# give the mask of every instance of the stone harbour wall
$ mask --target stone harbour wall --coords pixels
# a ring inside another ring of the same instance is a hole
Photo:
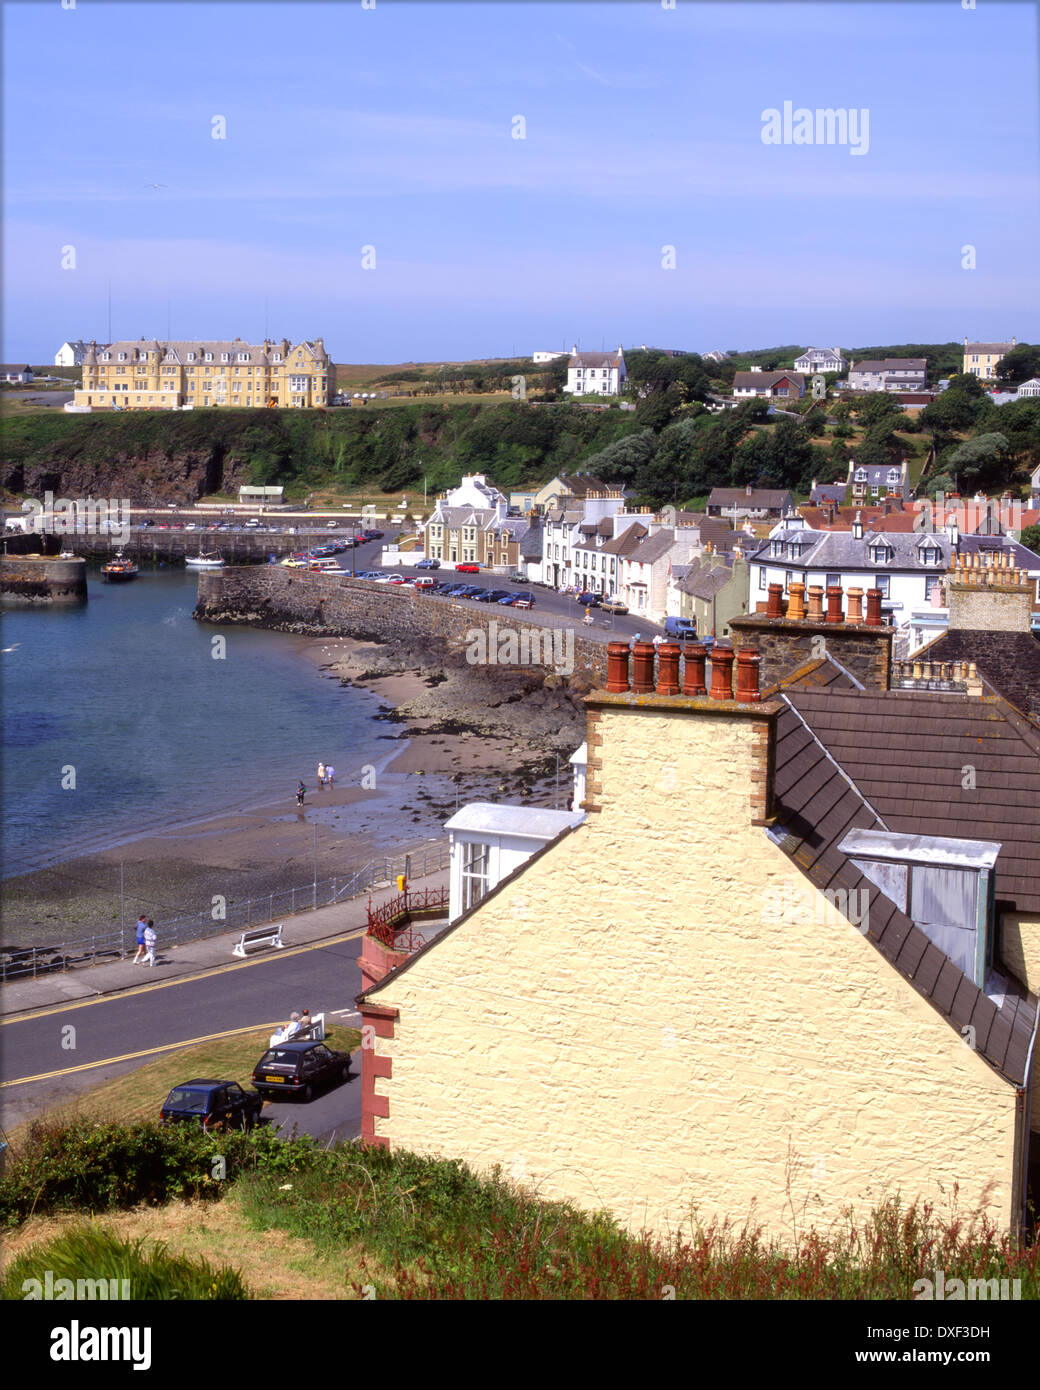
[[[87,601],[86,563],[82,558],[62,559],[40,555],[17,555],[5,554],[0,560],[0,598],[5,606],[81,603]]]
[[[606,679],[606,643],[587,638],[580,624],[559,615],[540,614],[537,608],[520,612],[507,608],[459,603],[415,590],[411,585],[391,585],[273,565],[200,573],[195,619],[215,623],[234,623],[324,637],[341,636],[380,643],[427,644],[431,639],[447,653],[463,654],[477,633],[483,633],[489,659],[503,665],[515,664],[509,658],[518,651],[522,664],[561,668],[560,654],[575,672],[598,684]]]

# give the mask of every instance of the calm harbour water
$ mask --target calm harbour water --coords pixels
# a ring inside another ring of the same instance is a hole
[[[394,748],[378,736],[391,731],[370,718],[382,707],[377,697],[330,680],[297,654],[302,640],[282,634],[194,622],[197,577],[179,569],[142,570],[135,582],[111,586],[90,575],[88,604],[72,609],[7,610],[3,616],[0,663],[3,704],[2,877],[24,873],[152,832],[217,814],[291,798],[299,777],[313,790],[318,759],[336,764],[338,786],[355,780],[363,763],[380,763]],[[213,660],[212,638],[226,638],[226,660]],[[74,769],[75,789],[62,789],[67,768]]]

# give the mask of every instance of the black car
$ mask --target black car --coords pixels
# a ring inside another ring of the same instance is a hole
[[[600,605],[601,599],[601,595],[595,592],[588,591],[578,594],[576,602],[582,605],[590,607],[596,607]]]
[[[348,1080],[350,1072],[350,1057],[348,1053],[334,1051],[321,1042],[308,1041],[290,1042],[273,1045],[259,1061],[252,1074],[253,1083],[263,1098],[275,1099],[282,1095],[299,1095],[306,1101],[311,1099],[316,1089],[327,1083]]]
[[[173,1088],[164,1102],[160,1112],[160,1123],[196,1122],[206,1129],[221,1128],[251,1129],[259,1117],[264,1099],[257,1091],[245,1091],[237,1082],[209,1079],[194,1079]]]

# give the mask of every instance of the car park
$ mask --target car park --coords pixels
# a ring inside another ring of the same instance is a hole
[[[234,1081],[197,1078],[175,1087],[170,1091],[160,1110],[160,1124],[188,1122],[199,1124],[203,1129],[230,1128],[249,1129],[256,1123],[262,1110],[263,1098],[257,1090],[245,1090]]]
[[[284,1095],[295,1095],[308,1102],[320,1086],[350,1079],[350,1057],[348,1053],[332,1050],[321,1042],[308,1041],[296,1042],[291,1041],[274,1045],[261,1057],[252,1074],[253,1084],[264,1099],[277,1099]]]
[[[415,568],[432,569],[436,569],[440,567],[440,560],[429,557],[424,557],[416,562]]]
[[[507,591],[499,589],[486,590],[479,596],[479,601],[490,603],[499,603],[504,598],[513,598],[514,596]]]

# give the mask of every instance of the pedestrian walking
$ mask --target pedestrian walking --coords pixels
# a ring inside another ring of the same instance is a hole
[[[155,963],[155,953],[157,937],[154,927],[154,921],[149,919],[145,928],[144,935],[144,945],[146,950],[146,954],[144,958],[144,964],[154,967]]]
[[[301,806],[304,805],[304,800],[306,789],[301,779],[298,783],[296,794],[297,804]]]
[[[326,779],[328,787],[332,789],[334,785],[335,770],[333,764],[326,764]]]
[[[326,777],[326,767],[324,762],[319,762],[317,769],[317,777],[319,789],[324,788]]]
[[[145,951],[145,946],[144,937],[147,924],[147,920],[142,912],[139,917],[136,927],[136,935],[137,951],[133,959],[133,963],[139,963],[143,958]]]

